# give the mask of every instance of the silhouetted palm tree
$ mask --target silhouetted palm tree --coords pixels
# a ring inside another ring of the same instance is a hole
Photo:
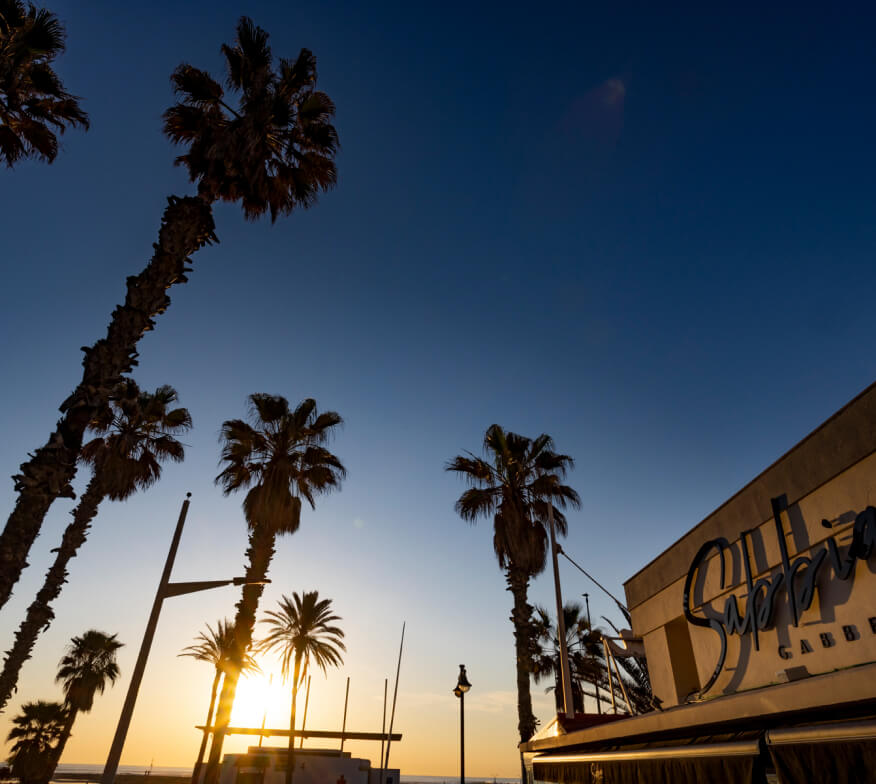
[[[211,205],[217,200],[241,201],[245,215],[251,219],[270,211],[271,217],[314,205],[318,193],[336,182],[334,158],[339,142],[331,121],[335,107],[326,95],[316,89],[316,59],[304,48],[295,61],[280,60],[275,71],[267,34],[245,17],[238,22],[235,46],[223,46],[228,68],[228,85],[238,97],[238,106],[207,73],[183,64],[171,76],[181,102],[165,113],[165,131],[173,141],[190,145],[188,153],[178,158],[198,185],[197,197],[169,197],[152,259],[142,273],[128,278],[125,303],[115,309],[105,337],[85,349],[83,379],[61,406],[62,418],[44,446],[36,450],[15,478],[16,504],[0,537],[0,608],[7,602],[51,503],[58,497],[73,497],[72,481],[85,430],[125,374],[137,363],[137,343],[145,332],[155,327],[155,318],[170,306],[169,288],[187,280],[191,254],[216,239]]]
[[[20,0],[0,0],[0,159],[10,168],[19,160],[32,157],[51,163],[59,152],[56,132],[63,134],[67,127],[79,125],[88,128],[88,115],[79,107],[79,99],[67,92],[52,67],[54,59],[64,51],[65,32],[55,14],[30,4],[26,7]]]
[[[90,630],[78,637],[73,637],[66,653],[60,662],[56,680],[61,683],[65,696],[66,720],[57,746],[52,754],[46,784],[53,774],[69,738],[78,713],[91,712],[95,696],[104,692],[108,682],[113,685],[120,674],[115,654],[123,644],[117,641],[116,635],[109,635],[96,630]]]
[[[200,632],[197,637],[198,643],[187,647],[178,655],[213,664],[215,670],[205,727],[211,727],[214,708],[220,682],[230,660],[234,641],[234,629],[228,620],[219,620],[215,630],[207,623],[207,633]],[[192,783],[197,784],[209,733],[209,729],[205,729],[192,776]],[[258,665],[252,657],[247,654],[243,658],[241,673],[260,671]]]
[[[576,711],[583,712],[583,697],[599,698],[606,707],[612,696],[622,707],[626,705],[637,714],[653,710],[651,688],[644,662],[633,656],[614,656],[623,680],[623,689],[618,681],[618,674],[610,671],[604,652],[602,629],[590,628],[578,603],[564,604],[564,618],[575,707]],[[559,708],[561,689],[559,682],[559,648],[554,620],[546,609],[536,606],[533,627],[533,638],[536,644],[536,652],[533,664],[533,676],[536,683],[547,677],[554,678],[555,685],[547,688],[547,692],[554,690]],[[620,637],[620,632],[609,619],[605,619]]]
[[[13,726],[7,737],[7,741],[15,741],[8,758],[12,774],[23,784],[40,784],[48,779],[48,768],[51,762],[52,754],[61,735],[67,718],[67,713],[63,705],[57,702],[36,701],[22,704],[21,713],[12,720]]]
[[[293,411],[284,397],[253,393],[249,398],[250,421],[232,420],[224,422],[220,438],[223,445],[221,460],[224,468],[216,480],[226,494],[249,488],[242,505],[249,530],[247,582],[254,583],[265,580],[275,549],[277,535],[294,533],[299,526],[303,498],[315,509],[315,495],[331,492],[339,486],[345,470],[340,460],[324,446],[332,432],[343,420],[333,411],[319,413],[314,399],[305,399]],[[261,584],[243,585],[234,623],[236,636],[231,665],[225,675],[216,716],[215,729],[205,779],[206,784],[217,784],[220,755],[234,700],[241,658],[251,645],[256,613],[263,588]]]
[[[484,440],[485,460],[470,453],[458,456],[447,464],[446,469],[462,475],[471,485],[456,502],[455,509],[464,520],[474,524],[480,517],[494,517],[494,551],[500,566],[505,571],[508,588],[514,599],[512,618],[515,639],[518,701],[518,729],[521,742],[529,740],[535,732],[536,720],[531,708],[530,669],[532,659],[531,608],[527,601],[528,581],[544,569],[548,544],[548,510],[551,505],[559,534],[566,534],[566,518],[557,507],[580,506],[577,492],[559,481],[574,463],[570,456],[554,453],[552,438],[543,434],[533,439],[509,432],[494,424],[487,429]]]
[[[572,679],[572,692],[575,712],[584,712],[583,695],[596,697],[595,684],[607,688],[604,657],[601,641],[601,632],[590,628],[579,603],[566,603],[564,607],[564,622],[566,633],[566,647],[568,652]],[[556,626],[548,611],[543,607],[535,606],[534,613],[533,633],[537,649],[532,673],[536,684],[545,678],[553,678],[555,685],[547,690],[555,689],[558,710],[560,710],[562,690],[558,685],[560,676],[559,649]]]
[[[54,562],[47,573],[42,587],[29,607],[24,620],[16,633],[14,645],[6,654],[0,681],[0,710],[4,707],[16,687],[21,668],[30,656],[39,634],[47,629],[55,616],[50,604],[59,596],[67,578],[67,566],[85,540],[100,503],[106,498],[123,501],[138,490],[145,490],[160,478],[162,460],[183,461],[184,446],[173,437],[191,428],[191,418],[186,408],[169,408],[177,399],[177,392],[170,386],[161,386],[154,393],[142,392],[132,380],[126,380],[116,390],[110,403],[91,424],[90,429],[99,436],[82,447],[81,460],[93,468],[93,476],[72,513],[73,519],[66,528]]]
[[[331,624],[342,619],[332,613],[331,599],[320,600],[316,590],[299,595],[293,591],[292,599],[284,595],[279,603],[280,611],[268,611],[263,622],[269,625],[270,631],[260,645],[260,650],[276,650],[282,653],[281,672],[285,682],[292,673],[292,702],[290,720],[289,753],[286,774],[286,784],[292,784],[294,761],[294,732],[296,724],[296,710],[298,690],[307,675],[311,659],[325,673],[328,666],[340,666],[343,660],[341,652],[347,650],[342,640],[344,633],[339,627]]]

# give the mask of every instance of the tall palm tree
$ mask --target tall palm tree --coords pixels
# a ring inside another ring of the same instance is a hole
[[[500,567],[505,571],[507,585],[514,602],[511,619],[514,626],[518,700],[518,729],[521,742],[529,740],[535,732],[536,720],[532,711],[529,672],[532,659],[531,606],[527,601],[529,580],[543,570],[546,562],[548,535],[547,531],[549,507],[552,508],[557,530],[564,536],[567,530],[566,518],[557,507],[580,506],[579,494],[560,481],[574,463],[571,457],[553,452],[553,440],[545,433],[533,439],[508,431],[495,424],[486,429],[483,446],[486,459],[467,453],[456,457],[446,465],[446,470],[458,473],[471,485],[455,503],[456,512],[465,520],[473,524],[480,518],[492,516],[494,529],[494,551]]]
[[[48,774],[43,784],[47,784],[60,760],[78,714],[90,712],[93,706],[95,695],[104,693],[107,683],[114,684],[120,673],[115,655],[123,643],[118,642],[115,635],[111,635],[92,629],[77,637],[73,637],[65,655],[60,662],[56,680],[61,683],[65,697],[66,719],[57,746],[52,753]]]
[[[221,433],[223,470],[216,479],[226,495],[242,489],[248,489],[243,502],[244,514],[249,531],[246,576],[234,623],[235,641],[231,663],[223,681],[205,780],[205,784],[217,784],[220,756],[233,705],[242,657],[251,645],[256,614],[263,587],[275,549],[277,535],[294,533],[299,527],[303,498],[315,509],[315,496],[338,488],[345,473],[342,462],[324,446],[334,429],[342,423],[340,415],[332,411],[319,413],[314,399],[305,399],[292,411],[286,398],[265,394],[254,394],[249,397],[249,422],[240,419],[225,421]]]
[[[23,784],[40,784],[48,778],[47,769],[54,749],[62,733],[67,714],[63,704],[56,702],[37,701],[22,704],[21,713],[12,720],[13,726],[7,737],[7,741],[16,741],[10,750],[9,759],[12,774]]]
[[[22,0],[0,0],[0,159],[10,168],[21,159],[32,157],[51,163],[58,154],[57,132],[63,134],[68,126],[89,127],[88,116],[80,107],[78,98],[68,93],[53,69],[53,60],[65,50],[65,31],[55,14],[30,4],[26,8]]]
[[[337,179],[333,159],[339,144],[333,124],[334,106],[328,96],[316,89],[316,58],[304,48],[295,61],[281,59],[275,70],[267,33],[243,16],[238,24],[235,45],[221,48],[227,60],[227,82],[238,104],[206,72],[182,64],[171,77],[181,101],[165,113],[165,132],[175,142],[189,145],[189,152],[177,158],[197,184],[197,197],[169,197],[152,259],[140,274],[128,278],[125,302],[114,310],[106,336],[84,350],[82,381],[60,407],[62,418],[44,446],[37,449],[15,477],[16,504],[0,537],[0,608],[7,602],[51,503],[58,497],[74,497],[71,485],[85,430],[122,378],[137,364],[137,342],[170,305],[169,288],[188,279],[190,255],[215,239],[212,205],[216,200],[241,201],[246,217],[253,219],[270,211],[271,217],[314,205],[319,192],[332,187]]]
[[[296,722],[296,706],[299,687],[307,676],[311,659],[325,673],[328,666],[339,666],[343,662],[341,652],[347,650],[342,640],[344,633],[339,627],[331,624],[342,619],[332,613],[331,599],[319,599],[317,590],[300,595],[294,592],[291,600],[285,594],[279,602],[280,611],[268,611],[263,622],[270,626],[270,631],[260,645],[261,650],[276,650],[282,653],[281,672],[285,682],[292,673],[292,701],[290,721],[289,750],[286,773],[286,784],[292,784],[294,762],[294,733]]]
[[[184,446],[174,437],[191,428],[191,418],[186,408],[170,408],[178,400],[176,390],[167,385],[159,387],[154,393],[142,392],[133,380],[125,380],[115,391],[109,405],[104,408],[89,427],[98,436],[84,445],[80,459],[93,468],[93,476],[72,513],[72,520],[65,529],[55,560],[16,634],[13,646],[6,654],[0,678],[0,711],[5,706],[16,687],[21,668],[30,656],[39,634],[48,628],[55,616],[50,604],[59,596],[67,578],[67,566],[85,540],[100,503],[105,499],[124,500],[138,490],[145,490],[160,479],[163,460],[183,461]]]
[[[208,727],[212,724],[214,707],[220,683],[230,661],[234,640],[234,628],[228,620],[219,620],[215,630],[207,623],[207,633],[200,632],[196,638],[196,644],[187,647],[178,655],[193,658],[213,665],[215,670],[207,716],[201,744],[196,762],[193,768],[192,784],[197,784],[209,733]],[[248,654],[244,656],[241,669],[242,673],[259,671],[258,663]]]

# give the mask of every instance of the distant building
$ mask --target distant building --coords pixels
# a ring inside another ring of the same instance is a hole
[[[637,781],[709,784],[852,782],[876,781],[876,387],[871,386],[624,584],[634,633],[643,640],[653,689],[664,710],[581,728],[586,721],[553,722],[521,749],[533,781],[602,784]]]
[[[294,784],[400,784],[400,769],[387,769],[382,778],[380,768],[372,768],[370,762],[366,759],[352,757],[350,753],[337,750],[312,748],[294,749]],[[255,746],[249,748],[246,754],[226,754],[223,759],[220,774],[220,784],[284,784],[288,758],[288,747],[263,747]]]

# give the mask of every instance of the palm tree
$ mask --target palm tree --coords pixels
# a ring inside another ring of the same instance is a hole
[[[645,662],[634,656],[614,656],[620,672],[620,676],[611,671],[605,658],[602,629],[590,627],[578,603],[564,604],[564,618],[576,711],[583,712],[583,696],[597,699],[606,694],[620,702],[625,702],[636,714],[653,710],[652,695]],[[533,664],[533,676],[536,684],[545,678],[553,678],[556,684],[547,688],[547,692],[554,690],[559,704],[560,697],[559,676],[559,650],[556,627],[548,611],[538,605],[535,609],[536,620],[533,626],[533,637],[537,650]],[[609,619],[605,619],[620,637],[620,632]],[[623,688],[618,681],[618,677],[623,678]]]
[[[22,704],[21,713],[12,720],[13,726],[7,737],[7,741],[16,741],[10,750],[9,761],[12,775],[18,778],[21,784],[40,784],[48,779],[47,768],[53,751],[61,735],[67,716],[64,706],[57,702],[36,701]]]
[[[48,784],[62,755],[79,712],[91,712],[95,696],[104,692],[108,682],[114,684],[120,673],[115,654],[124,643],[117,642],[116,635],[109,635],[93,629],[78,637],[73,637],[65,655],[60,662],[56,680],[61,683],[65,696],[66,719],[57,746],[52,753],[48,773],[44,784]]]
[[[328,666],[339,666],[342,662],[341,652],[346,650],[343,641],[344,633],[340,628],[331,624],[342,619],[332,613],[330,599],[319,600],[317,590],[300,595],[294,592],[291,601],[285,594],[279,602],[280,612],[268,611],[263,622],[270,626],[270,632],[260,645],[261,650],[276,650],[282,652],[281,671],[284,681],[288,679],[292,664],[292,701],[290,721],[289,752],[286,773],[286,784],[292,784],[294,759],[293,753],[298,689],[307,675],[311,659],[325,673]]]
[[[79,99],[67,92],[52,67],[53,60],[65,50],[65,30],[53,13],[30,4],[27,9],[21,0],[0,0],[0,158],[10,169],[19,160],[32,157],[51,163],[58,154],[58,142],[55,131],[63,134],[68,126],[89,127],[88,116],[79,106]]]
[[[71,484],[85,431],[121,379],[137,363],[137,342],[170,305],[169,288],[188,279],[190,255],[215,239],[212,205],[216,200],[241,201],[246,216],[253,219],[270,211],[271,217],[314,205],[319,192],[332,187],[337,179],[334,158],[339,142],[333,125],[334,104],[316,88],[316,59],[304,48],[295,61],[281,59],[275,72],[267,33],[244,17],[238,22],[235,46],[222,47],[228,64],[228,86],[239,96],[238,109],[230,108],[233,101],[207,73],[183,64],[174,73],[171,80],[182,101],[165,113],[165,131],[174,142],[189,144],[189,152],[178,159],[198,185],[197,197],[169,197],[152,259],[140,274],[128,278],[126,301],[113,312],[106,336],[84,350],[82,381],[61,406],[62,418],[44,446],[37,449],[15,477],[16,504],[0,537],[0,608],[7,602],[51,503],[58,497],[73,497]]]
[[[569,655],[574,709],[576,713],[584,712],[584,695],[596,698],[596,691],[587,691],[588,686],[598,684],[594,688],[602,687],[603,681],[607,683],[600,630],[590,628],[579,603],[566,603],[563,608],[567,650]],[[559,646],[556,627],[548,611],[540,606],[536,606],[533,630],[537,651],[533,664],[532,673],[536,684],[546,678],[552,678],[556,684],[547,691],[554,690],[559,711],[562,691],[557,685],[560,677],[559,656]]]
[[[514,600],[511,619],[514,625],[518,700],[518,729],[521,742],[526,742],[534,733],[537,722],[531,708],[530,669],[532,659],[531,622],[532,608],[527,601],[529,579],[543,571],[546,562],[548,511],[552,508],[557,530],[564,535],[567,529],[565,516],[554,504],[564,508],[569,504],[577,507],[581,504],[578,495],[571,487],[561,484],[560,480],[574,463],[570,456],[554,453],[552,439],[544,433],[533,440],[506,430],[495,424],[486,429],[483,445],[487,460],[470,453],[458,456],[446,465],[446,470],[457,472],[471,485],[456,502],[455,509],[464,520],[473,524],[481,517],[494,517],[494,551]]]
[[[170,386],[161,386],[154,393],[142,392],[133,380],[125,380],[115,391],[109,404],[89,426],[98,436],[84,445],[80,459],[93,468],[93,476],[72,513],[73,518],[65,530],[54,561],[16,634],[13,646],[6,654],[0,678],[0,711],[4,707],[16,687],[21,668],[30,656],[39,634],[48,628],[55,616],[50,604],[59,596],[67,578],[67,566],[85,540],[100,503],[105,499],[124,500],[138,490],[145,490],[160,479],[162,460],[183,461],[184,446],[173,437],[191,428],[191,418],[186,408],[170,408],[178,400],[176,391]]]
[[[197,644],[186,647],[179,656],[189,657],[212,664],[215,670],[211,691],[210,701],[201,744],[196,762],[193,769],[192,784],[197,784],[209,733],[208,729],[211,725],[219,684],[230,660],[234,639],[234,628],[228,620],[219,620],[215,630],[207,623],[207,633],[200,632],[196,638]],[[241,672],[256,672],[260,669],[254,659],[248,654],[244,656]]]
[[[253,393],[249,398],[249,422],[240,419],[225,421],[221,433],[223,470],[216,479],[226,495],[248,487],[242,507],[249,530],[246,576],[234,623],[236,637],[230,665],[225,675],[214,725],[215,729],[205,779],[206,784],[217,784],[221,751],[232,708],[243,655],[251,645],[256,613],[274,550],[277,535],[294,533],[299,527],[303,498],[315,509],[315,496],[337,489],[346,472],[340,460],[324,446],[332,432],[342,421],[340,415],[332,411],[319,413],[314,399],[305,399],[293,411],[284,397]]]

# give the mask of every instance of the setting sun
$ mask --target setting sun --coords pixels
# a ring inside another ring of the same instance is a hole
[[[231,720],[232,726],[254,728],[262,726],[263,720],[267,717],[266,727],[288,725],[288,716],[290,708],[290,689],[277,677],[272,677],[265,673],[257,673],[240,678],[238,685]]]

